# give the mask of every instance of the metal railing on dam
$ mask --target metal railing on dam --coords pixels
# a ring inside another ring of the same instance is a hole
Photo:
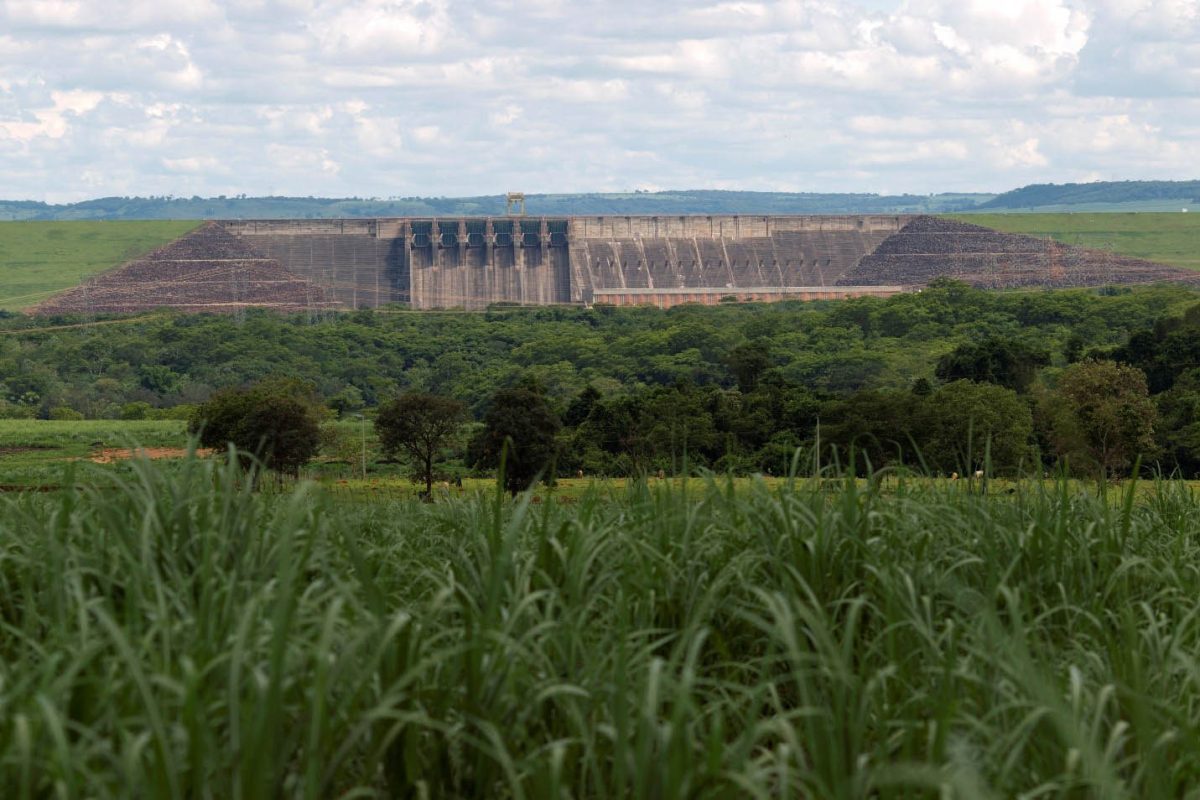
[[[803,290],[828,289],[912,218],[903,216],[694,216],[639,216],[348,219],[342,220],[231,220],[218,223],[291,271],[328,289],[344,305],[357,308],[404,300],[417,308],[482,308],[493,303],[540,305],[590,302],[599,296],[662,297],[661,306],[690,293],[698,298],[753,295],[766,300],[796,297]],[[854,287],[838,287],[839,297]]]

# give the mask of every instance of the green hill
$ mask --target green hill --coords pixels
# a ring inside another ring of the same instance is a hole
[[[987,214],[977,213],[953,215],[957,219],[1011,233],[1050,237],[1065,244],[1112,251],[1125,255],[1189,269],[1200,269],[1200,213],[1176,213],[1003,213]]]
[[[111,268],[171,241],[195,227],[194,221],[91,222],[0,222],[0,310],[18,310],[38,303],[57,292],[79,284],[81,279]]]
[[[1200,180],[1185,181],[1140,181],[1098,182],[1079,184],[1036,184],[1009,191],[980,204],[978,211],[1005,211],[1077,207],[1081,210],[1099,210],[1116,205],[1128,206],[1127,210],[1165,210],[1176,211],[1191,204],[1200,204]]]
[[[977,211],[995,212],[1076,210],[1081,211],[1175,211],[1192,204],[1200,205],[1200,181],[1126,181],[1055,185],[1049,184],[1031,185],[1000,194],[977,193],[901,194],[684,190],[589,193],[527,194],[527,211],[533,215],[812,214],[932,214]],[[477,216],[505,214],[506,203],[503,194],[467,197],[334,198],[269,196],[173,197],[105,197],[65,205],[23,200],[0,200],[0,220],[168,220],[309,218],[314,219],[415,216]]]

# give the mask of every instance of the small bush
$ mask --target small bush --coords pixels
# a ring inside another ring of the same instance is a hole
[[[173,420],[186,421],[192,418],[195,413],[197,406],[193,404],[179,404],[179,405],[163,408],[151,408],[147,413],[146,419],[157,420]]]
[[[134,401],[123,405],[121,409],[121,420],[144,420],[148,418],[152,408],[150,404],[144,401]]]

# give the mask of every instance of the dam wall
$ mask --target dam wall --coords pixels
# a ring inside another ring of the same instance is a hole
[[[533,305],[602,302],[609,296],[628,302],[662,293],[665,302],[707,302],[709,297],[740,296],[783,297],[776,289],[831,287],[910,220],[902,216],[598,216],[594,217],[521,217],[433,219],[241,220],[218,223],[267,258],[278,260],[288,270],[326,288],[338,302],[354,309],[404,301],[420,309],[447,308],[480,309],[494,303]],[[681,300],[685,289],[714,290],[693,292],[694,300]]]

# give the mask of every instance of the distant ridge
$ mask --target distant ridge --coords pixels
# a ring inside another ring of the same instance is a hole
[[[411,197],[384,199],[292,197],[227,197],[209,198],[149,197],[112,197],[60,205],[29,201],[0,201],[0,220],[296,219],[320,219],[425,216],[502,216],[507,208],[504,195],[459,198],[431,198]],[[995,195],[988,194],[894,195],[687,190],[681,191],[571,194],[527,194],[528,214],[539,216],[738,214],[746,215],[813,214],[896,214],[947,213],[970,210]]]
[[[854,214],[908,215],[1019,211],[1175,211],[1193,204],[1200,206],[1200,180],[1183,181],[1137,181],[1031,185],[1000,194],[962,193],[880,195],[865,193],[799,193],[702,190],[613,193],[527,194],[527,209],[532,216],[721,215]],[[396,217],[502,216],[505,212],[505,198],[501,195],[467,197],[322,198],[318,197],[108,197],[68,204],[0,200],[0,221],[280,219],[338,219]]]
[[[1184,205],[1200,203],[1200,180],[1184,181],[1138,181],[1100,182],[1077,184],[1036,184],[1009,191],[979,205],[973,210],[992,211],[1053,207],[1132,204],[1160,201],[1175,201]]]

